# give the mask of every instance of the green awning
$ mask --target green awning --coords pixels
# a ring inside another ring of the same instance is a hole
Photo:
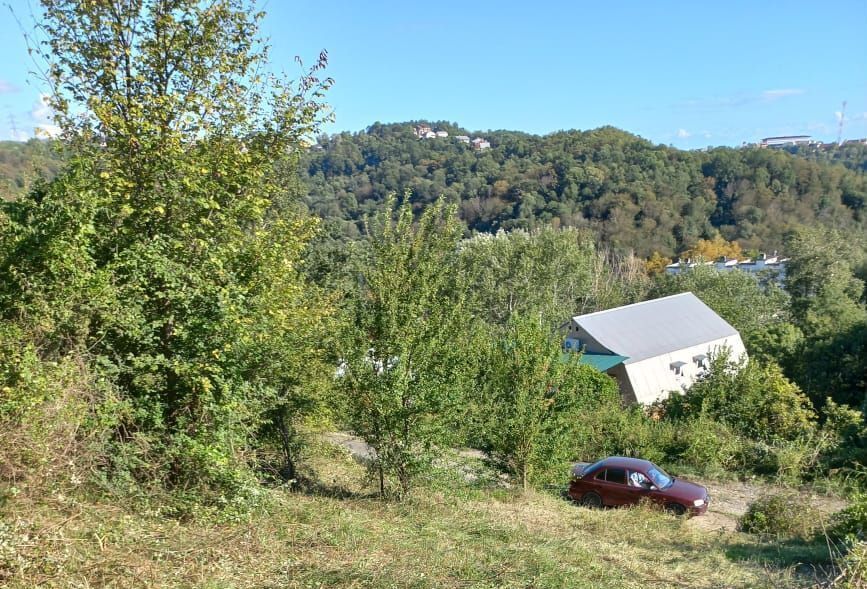
[[[580,356],[580,363],[591,366],[603,372],[623,362],[628,359],[628,357],[617,355],[597,354],[589,353],[585,353]]]

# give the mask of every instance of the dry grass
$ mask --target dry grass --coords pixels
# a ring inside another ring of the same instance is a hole
[[[302,491],[269,490],[263,505],[245,521],[232,524],[202,521],[184,523],[101,501],[87,501],[72,493],[55,493],[35,500],[17,496],[6,505],[0,529],[0,585],[11,588],[50,587],[201,587],[205,588],[404,587],[780,587],[810,585],[809,577],[794,573],[799,554],[814,555],[812,547],[769,547],[736,532],[709,533],[651,509],[588,511],[545,493],[519,497],[503,489],[474,487],[445,479],[437,480],[403,504],[384,503],[367,495],[359,468],[348,457],[334,452],[321,455],[307,465],[307,473],[315,473],[320,483]]]

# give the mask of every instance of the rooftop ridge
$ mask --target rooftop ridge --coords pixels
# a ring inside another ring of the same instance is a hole
[[[614,311],[620,311],[620,310],[632,308],[651,303],[684,296],[691,295],[698,299],[690,290],[685,292],[666,296],[630,304],[585,314],[581,315],[573,316],[573,320],[596,316]]]

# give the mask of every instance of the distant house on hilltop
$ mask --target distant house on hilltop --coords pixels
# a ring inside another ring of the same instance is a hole
[[[465,135],[459,135],[455,137],[457,141],[458,141],[462,143],[469,144],[470,142],[470,137]]]
[[[684,392],[708,367],[708,358],[725,347],[735,359],[746,355],[746,350],[738,332],[693,294],[687,291],[681,294],[574,317],[569,324],[564,346],[567,351],[583,352],[580,362],[591,365],[612,376],[618,381],[623,401],[630,403],[650,404],[667,397],[670,392]]]
[[[474,149],[481,150],[487,149],[491,147],[490,143],[486,140],[478,137],[472,140],[472,146]]]
[[[775,251],[773,255],[761,254],[755,259],[739,260],[733,258],[721,257],[715,262],[687,259],[674,262],[665,266],[665,273],[674,275],[702,266],[712,267],[721,272],[726,272],[738,270],[752,274],[763,272],[769,272],[778,283],[782,283],[785,278],[787,258],[779,257]]]
[[[811,137],[804,135],[798,135],[796,136],[780,136],[763,138],[759,144],[761,148],[776,147],[781,147],[807,144],[811,143]]]
[[[445,131],[439,130],[435,132],[436,137],[439,138],[447,138],[449,134]]]

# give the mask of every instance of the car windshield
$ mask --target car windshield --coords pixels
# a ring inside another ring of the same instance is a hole
[[[673,484],[673,478],[656,466],[653,466],[648,469],[647,474],[655,486],[663,490]]]
[[[596,462],[592,464],[585,468],[583,472],[585,475],[594,473],[597,469],[598,470],[605,461],[604,459]]]

